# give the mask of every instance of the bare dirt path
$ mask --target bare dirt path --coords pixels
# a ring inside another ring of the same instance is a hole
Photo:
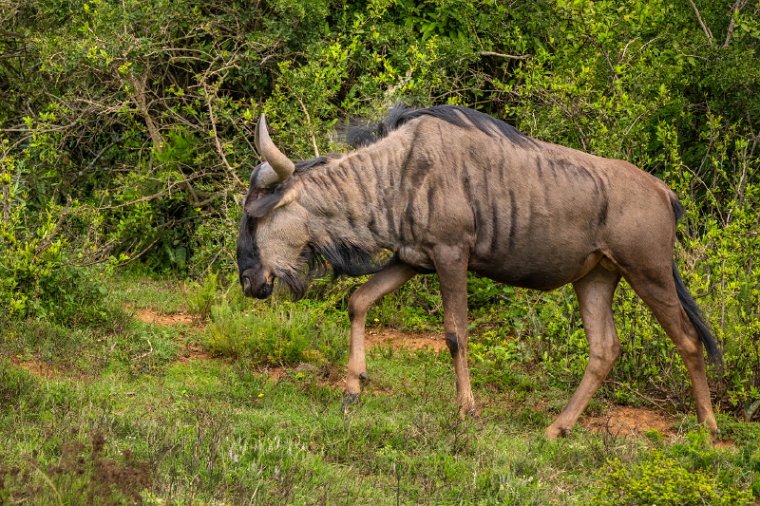
[[[164,326],[188,325],[200,329],[205,328],[205,323],[198,317],[185,312],[167,313],[161,313],[149,308],[141,308],[139,309],[130,309],[134,313],[134,318],[143,323]],[[190,341],[185,335],[179,343],[182,347],[182,351],[177,361],[182,363],[194,360],[207,360],[212,358],[202,345],[196,342]]]
[[[622,437],[634,435],[641,435],[648,431],[655,430],[664,435],[671,436],[675,435],[678,422],[676,418],[651,409],[637,407],[612,405],[608,408],[607,413],[601,415],[581,417],[580,424],[584,427],[595,432],[606,433]]]
[[[443,333],[433,332],[409,332],[388,328],[368,328],[365,337],[368,347],[387,346],[399,350],[403,349],[410,350],[431,349],[435,351],[447,350],[443,337]]]
[[[35,376],[48,379],[66,375],[60,369],[50,364],[36,359],[22,359],[18,357],[10,357],[10,362],[14,365],[23,369]]]
[[[184,312],[164,314],[149,308],[142,308],[140,309],[132,309],[135,319],[144,323],[170,326],[173,325],[184,324],[191,325],[202,326],[200,319]]]

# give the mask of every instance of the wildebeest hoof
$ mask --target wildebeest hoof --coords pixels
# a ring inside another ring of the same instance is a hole
[[[474,406],[466,407],[461,407],[459,410],[459,414],[460,418],[465,419],[463,418],[471,417],[476,418],[479,414],[475,406],[473,405]]]
[[[344,415],[348,414],[350,406],[358,401],[360,394],[358,393],[353,393],[345,392],[344,395],[342,406],[341,410]]]
[[[367,372],[366,371],[359,374],[359,378],[362,384],[365,384],[369,382],[369,377]]]
[[[571,433],[571,429],[566,427],[561,427],[549,426],[545,431],[545,437],[550,440],[554,440],[560,437],[568,437]]]

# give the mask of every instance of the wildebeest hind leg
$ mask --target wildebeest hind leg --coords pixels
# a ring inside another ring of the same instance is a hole
[[[572,397],[557,419],[545,431],[546,437],[551,439],[568,434],[591,398],[607,376],[620,352],[620,346],[614,325],[612,309],[612,298],[620,278],[620,273],[608,270],[599,264],[583,278],[575,282],[574,286],[579,302],[582,319],[589,344],[589,361],[580,384]]]
[[[712,407],[709,386],[707,380],[705,363],[702,344],[694,326],[685,312],[678,297],[670,264],[654,272],[644,272],[626,273],[626,278],[635,291],[650,308],[655,316],[675,345],[687,369],[692,385],[692,390],[695,401],[698,421],[706,426],[715,435],[718,429]]]
[[[357,399],[360,393],[362,380],[367,380],[364,337],[365,331],[366,316],[370,307],[382,297],[398,288],[414,276],[416,272],[406,264],[393,264],[386,267],[375,275],[366,283],[358,288],[349,299],[348,312],[351,323],[348,369],[342,412],[347,412],[349,405]]]

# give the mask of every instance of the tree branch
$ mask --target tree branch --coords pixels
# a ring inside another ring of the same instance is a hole
[[[35,258],[38,258],[47,248],[51,246],[61,226],[67,218],[69,213],[69,208],[71,204],[70,198],[65,207],[61,209],[60,214],[52,230],[42,238],[35,252]]]
[[[246,188],[246,186],[241,180],[228,162],[222,146],[220,142],[215,117],[211,100],[210,88],[204,79],[202,82],[205,93],[204,94],[206,99],[209,116],[212,128],[214,144],[216,150],[229,175],[233,178],[236,184],[241,188]]]
[[[299,103],[301,108],[305,115],[307,123],[307,126],[309,130],[311,140],[315,155],[316,158],[320,156],[310,116],[308,110],[303,102],[300,97],[296,97]]]
[[[695,13],[697,19],[710,44],[714,44],[714,37],[709,28],[705,23],[702,18],[698,8],[693,0],[689,0],[689,1]]]
[[[130,72],[127,78],[135,90],[135,100],[138,110],[145,122],[155,149],[160,149],[164,144],[163,139],[154,121],[150,114],[148,105],[146,99],[146,93],[148,73],[147,71],[138,79],[135,75]]]
[[[725,40],[721,47],[723,49],[727,49],[733,36],[734,31],[736,26],[736,16],[744,7],[747,4],[748,0],[736,0],[731,10],[731,19],[729,23]]]
[[[509,59],[518,60],[525,60],[530,59],[533,55],[528,54],[526,55],[513,55],[501,53],[490,51],[480,51],[479,56],[491,56]]]

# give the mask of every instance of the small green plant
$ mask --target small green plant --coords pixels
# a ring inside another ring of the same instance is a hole
[[[368,322],[372,325],[380,325],[414,331],[442,331],[442,305],[437,276],[416,276],[398,290],[384,297],[369,309]]]
[[[323,320],[317,312],[307,306],[288,302],[266,303],[256,304],[255,309],[243,311],[231,304],[226,299],[211,308],[211,323],[208,329],[208,348],[212,353],[249,359],[258,364],[282,365],[310,362],[320,365],[339,362],[345,355],[347,330],[328,320]]]
[[[2,359],[0,362],[0,410],[4,410],[9,409],[17,403],[19,399],[24,399],[27,405],[35,406],[38,402],[37,393],[38,387],[33,377],[26,372],[13,367],[7,359]]]
[[[214,303],[219,301],[220,295],[218,289],[219,282],[218,275],[214,272],[210,272],[199,282],[193,282],[189,283],[188,288],[187,305],[189,312],[196,314],[204,318],[210,317],[211,309]]]

